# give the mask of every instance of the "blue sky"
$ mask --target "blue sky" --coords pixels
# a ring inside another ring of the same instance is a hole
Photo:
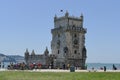
[[[54,23],[53,18],[55,14],[58,16],[63,16],[66,11],[67,10],[72,17],[72,15],[80,17],[79,16],[83,13],[84,17],[84,27],[87,28],[86,40],[87,54],[87,62],[111,63],[119,63],[120,59],[120,42],[120,13],[120,1],[118,0],[0,0],[0,53],[6,54],[9,55],[14,54],[23,55],[27,47],[31,53],[32,49],[34,49],[37,54],[42,54],[47,46],[51,54],[51,48],[50,46],[52,34],[51,36],[51,29],[54,28]],[[63,12],[61,13],[60,11],[62,8]]]

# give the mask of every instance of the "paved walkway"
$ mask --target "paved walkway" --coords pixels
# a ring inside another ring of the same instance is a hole
[[[70,72],[70,70],[66,70],[58,69],[39,69],[35,70],[36,69],[32,70],[25,70],[23,71],[34,72]],[[104,70],[75,70],[75,72],[104,72]],[[120,72],[120,70],[106,70],[106,72]],[[0,71],[13,71],[13,70],[2,69],[0,69]],[[19,71],[19,70],[14,70],[15,71]],[[22,71],[21,69],[20,72],[21,71]]]
[[[34,71],[37,72],[70,72],[70,70],[66,70],[58,69],[42,69],[38,70],[32,70],[33,73]],[[75,72],[104,72],[104,70],[75,70]],[[106,72],[120,72],[120,70],[106,70]],[[31,73],[31,70],[30,71]]]

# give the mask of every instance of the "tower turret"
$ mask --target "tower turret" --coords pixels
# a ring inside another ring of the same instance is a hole
[[[69,15],[68,11],[66,11],[65,16],[66,17],[70,16]]]
[[[44,50],[44,55],[47,56],[48,56],[49,52],[47,46],[45,52]]]
[[[31,55],[35,55],[35,53],[33,49]]]
[[[83,20],[84,16],[83,16],[82,12],[80,18],[83,22]]]
[[[57,15],[55,13],[54,21],[56,21],[57,17]]]
[[[29,55],[29,53],[28,49],[26,49],[25,54],[25,55]]]
[[[25,56],[25,60],[27,64],[29,57],[29,52],[27,48],[24,54]]]

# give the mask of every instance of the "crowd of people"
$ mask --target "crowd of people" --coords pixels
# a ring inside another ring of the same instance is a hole
[[[42,68],[47,69],[53,69],[52,66],[53,65],[43,65],[39,63],[37,63],[25,64],[24,62],[22,63],[10,63],[7,67],[8,70],[15,70],[13,69],[20,70],[27,70],[40,69],[44,69]],[[70,65],[69,64],[67,65],[63,64],[63,68],[61,69],[70,69]],[[100,70],[102,70],[106,71],[107,70],[107,66],[102,66],[104,67],[100,67]],[[113,64],[112,66],[112,70],[118,70],[118,68]],[[5,66],[3,63],[2,65],[0,61],[0,68],[5,68]],[[74,66],[76,70],[78,68]],[[93,70],[95,70],[93,66],[92,69]],[[87,70],[87,67],[86,68]]]
[[[101,67],[100,66],[100,70],[102,70],[106,71],[107,69],[107,67],[105,66]],[[117,68],[113,63],[112,70],[117,70]],[[92,70],[94,70],[94,67],[92,67]]]
[[[8,65],[7,69],[10,70],[16,69],[19,70],[29,70],[36,69],[40,69],[42,65],[38,63],[36,64],[33,63],[29,64],[25,64],[24,62],[22,63],[15,63],[17,64],[10,63],[10,65]]]

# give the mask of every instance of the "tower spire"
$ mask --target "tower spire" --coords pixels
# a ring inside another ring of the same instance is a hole
[[[66,9],[65,17],[68,17],[69,15],[68,11]]]
[[[80,18],[83,22],[83,17],[84,19],[83,14],[82,12]]]
[[[28,48],[26,48],[26,52],[28,53]]]
[[[57,19],[57,15],[55,13],[54,20],[55,21]]]

